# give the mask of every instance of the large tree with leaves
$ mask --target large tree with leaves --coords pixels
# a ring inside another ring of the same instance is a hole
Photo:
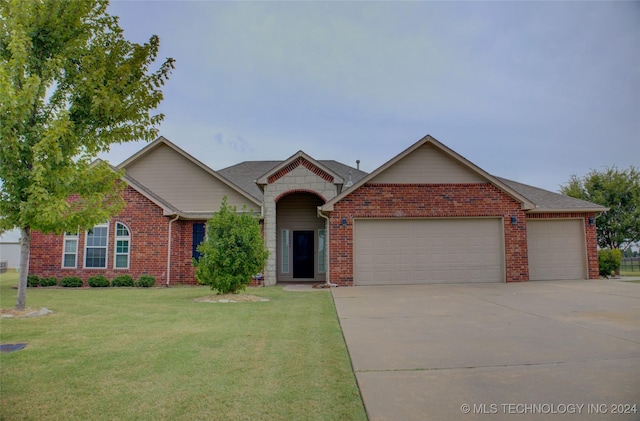
[[[632,165],[626,170],[620,170],[614,166],[601,171],[593,170],[581,178],[573,175],[568,183],[561,187],[561,192],[566,195],[602,205],[610,209],[597,217],[597,229],[598,243],[601,248],[619,249],[625,250],[632,244],[640,241],[640,170]]]
[[[162,114],[152,114],[163,98],[161,88],[173,68],[173,59],[168,59],[151,70],[158,54],[159,40],[155,35],[143,46],[127,41],[116,17],[107,14],[108,0],[0,0],[0,179],[2,186],[0,201],[0,231],[17,227],[22,231],[20,276],[16,309],[25,309],[29,252],[32,229],[52,234],[89,228],[106,220],[122,208],[120,174],[114,171],[105,163],[92,164],[98,154],[109,150],[112,144],[138,140],[151,140],[157,136],[157,127],[163,118]]]

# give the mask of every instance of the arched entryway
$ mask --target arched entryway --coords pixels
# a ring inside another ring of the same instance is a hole
[[[325,237],[325,220],[317,216],[317,207],[322,205],[326,202],[314,192],[295,192],[283,195],[276,203],[277,263],[277,282],[293,281],[300,282],[324,282],[326,273],[325,264],[325,254],[326,250]]]

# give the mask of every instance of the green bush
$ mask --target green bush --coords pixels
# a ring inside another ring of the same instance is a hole
[[[598,251],[599,271],[600,276],[607,278],[620,269],[621,264],[622,260],[622,254],[621,250],[617,249],[602,249]]]
[[[155,285],[156,279],[156,278],[152,276],[147,274],[142,274],[135,283],[136,288],[137,287],[151,287]]]
[[[112,287],[134,287],[134,281],[131,275],[125,274],[127,275],[120,275],[113,278],[111,284]]]
[[[40,277],[37,275],[27,275],[27,287],[37,287],[40,283]]]
[[[41,278],[40,283],[41,286],[44,287],[57,286],[58,284],[58,279],[55,277],[47,277],[45,278]]]
[[[110,283],[108,279],[102,275],[96,275],[88,278],[87,283],[90,287],[98,288],[101,287],[109,287]]]
[[[81,278],[74,276],[66,276],[68,277],[63,277],[60,282],[60,286],[70,288],[78,288],[83,286],[83,282]]]
[[[212,218],[207,221],[207,235],[202,243],[197,247],[201,255],[199,259],[194,259],[193,263],[196,268],[196,277],[200,283],[208,285],[220,294],[237,293],[243,290],[251,281],[253,275],[262,271],[268,256],[268,252],[265,248],[258,219],[255,215],[244,209],[242,213],[238,213],[235,206],[229,206],[225,195],[220,209]]]

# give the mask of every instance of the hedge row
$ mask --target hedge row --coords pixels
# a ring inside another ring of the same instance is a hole
[[[155,286],[156,278],[150,275],[141,275],[135,282],[132,276],[128,275],[120,275],[115,277],[110,281],[102,275],[97,275],[89,277],[87,281],[88,286],[96,288],[101,287],[150,287]],[[44,277],[42,278],[37,275],[27,275],[27,287],[34,287],[43,286],[41,287],[58,286],[72,288],[83,287],[83,282],[81,278],[73,276],[63,277],[58,284],[57,277]]]

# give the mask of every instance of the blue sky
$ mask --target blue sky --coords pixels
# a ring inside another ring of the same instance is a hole
[[[159,133],[216,170],[246,160],[285,159],[301,149],[317,159],[334,159],[353,165],[360,158],[362,170],[372,171],[428,133],[492,174],[555,191],[573,174],[584,175],[589,171],[615,165],[622,169],[640,162],[640,2],[190,2],[112,1],[108,11],[118,17],[128,39],[142,44],[154,33],[161,39],[160,59],[173,56],[177,66],[164,88],[165,98],[160,109],[166,116]],[[142,143],[115,146],[105,158],[116,165],[143,147]]]

